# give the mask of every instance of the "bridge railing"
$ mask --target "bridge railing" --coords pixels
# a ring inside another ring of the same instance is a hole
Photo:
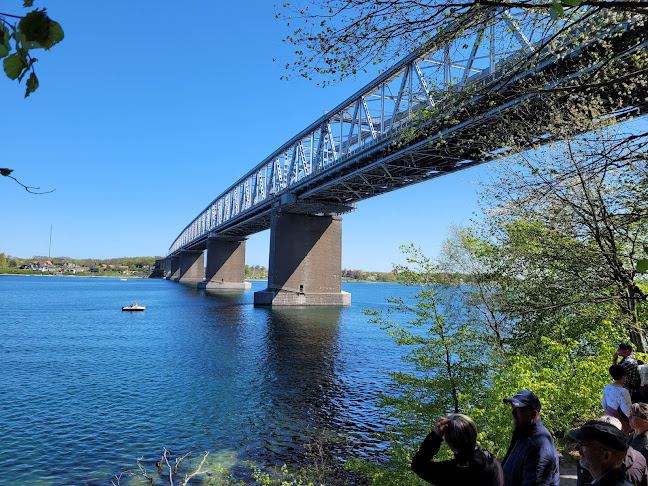
[[[374,81],[323,116],[279,148],[210,203],[180,234],[169,249],[169,255],[215,231],[228,223],[267,204],[276,197],[290,192],[292,188],[354,157],[356,153],[397,134],[420,115],[421,107],[434,109],[461,91],[486,80],[492,81],[496,73],[503,73],[512,60],[541,46],[553,32],[543,32],[539,39],[537,33],[525,31],[524,26],[508,11],[500,10],[498,16],[490,24],[462,27],[465,34],[462,38],[446,42],[447,36],[438,36],[379,76]]]

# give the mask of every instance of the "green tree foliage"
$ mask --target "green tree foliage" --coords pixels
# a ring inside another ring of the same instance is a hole
[[[25,99],[38,88],[39,84],[34,65],[38,59],[32,56],[32,50],[42,49],[48,50],[64,38],[64,33],[59,23],[49,19],[45,9],[35,9],[22,16],[14,15],[0,12],[0,59],[3,59],[3,68],[7,77],[20,83],[27,74]],[[23,187],[28,192],[38,194],[53,192],[53,190],[41,192],[40,188],[26,185],[10,174],[14,171],[8,168],[0,168],[0,175],[10,178]],[[32,8],[34,0],[23,0],[23,8]]]
[[[467,289],[466,302],[476,311],[472,314],[483,326],[498,350],[500,366],[491,381],[495,407],[502,408],[495,398],[507,396],[522,388],[532,389],[541,397],[548,397],[543,413],[547,426],[559,437],[577,422],[600,414],[600,392],[608,379],[607,370],[615,344],[629,337],[641,351],[644,345],[645,281],[635,269],[648,228],[648,206],[645,193],[647,172],[646,139],[639,134],[607,129],[555,143],[547,150],[519,154],[508,164],[498,165],[493,180],[485,184],[482,194],[486,220],[474,230],[457,230],[450,245],[445,246],[445,266],[457,265],[474,275],[474,284]],[[506,425],[497,423],[497,415],[485,409],[481,412],[490,436],[497,438]],[[496,451],[500,447],[496,439],[491,445]]]
[[[0,268],[6,268],[8,265],[7,257],[5,253],[3,252],[4,253],[0,253]]]
[[[371,476],[375,484],[411,484],[415,477],[408,471],[412,451],[421,437],[429,431],[438,416],[449,413],[468,412],[484,399],[486,390],[478,385],[486,380],[488,348],[482,334],[471,322],[456,286],[438,285],[437,280],[438,268],[418,249],[412,246],[402,247],[408,264],[396,267],[402,283],[414,291],[408,298],[388,299],[389,306],[387,312],[366,311],[372,320],[390,335],[398,345],[404,346],[407,350],[405,355],[406,371],[389,373],[396,393],[381,396],[381,404],[398,425],[391,435],[390,463],[384,468],[365,463],[354,463],[356,471]]]
[[[49,18],[45,9],[35,9],[22,16],[0,13],[0,59],[3,59],[3,66],[5,74],[11,79],[20,82],[28,74],[25,96],[26,98],[39,87],[39,82],[35,71],[34,64],[38,59],[32,56],[32,50],[41,49],[48,50],[65,38],[60,24]],[[33,5],[33,0],[23,0],[23,6],[30,9]]]
[[[373,64],[388,65],[423,46],[426,50],[434,48],[453,59],[467,59],[474,42],[483,45],[492,42],[498,54],[496,73],[477,82],[464,84],[461,69],[446,72],[442,63],[426,72],[426,84],[434,103],[414,107],[414,120],[394,138],[394,148],[428,141],[431,151],[451,164],[458,159],[477,161],[499,157],[541,146],[569,131],[575,134],[583,134],[640,113],[648,86],[648,56],[644,47],[648,32],[645,26],[648,10],[644,2],[551,1],[547,2],[482,2],[468,1],[450,2],[397,0],[393,2],[360,0],[321,2],[317,0],[298,0],[293,4],[286,4],[278,15],[287,19],[295,29],[287,40],[297,46],[297,61],[287,66],[299,75],[309,78],[315,74],[324,82],[344,79]],[[480,116],[479,130],[471,130],[457,139],[448,134],[449,127],[469,122]],[[555,61],[570,58],[569,62],[552,71],[544,68]],[[498,107],[498,116],[483,116],[485,106]],[[586,54],[575,58],[574,47],[582,48]],[[528,35],[532,42],[520,40]]]
[[[570,428],[585,419],[601,415],[600,392],[609,379],[607,371],[616,342],[625,338],[624,329],[609,320],[591,319],[584,323],[582,316],[565,313],[537,318],[539,325],[550,332],[550,336],[530,336],[521,331],[527,324],[518,318],[507,318],[501,308],[503,293],[512,291],[508,286],[498,291],[499,283],[490,272],[491,257],[471,267],[476,282],[489,282],[482,286],[478,283],[468,286],[435,284],[434,273],[439,269],[415,248],[406,247],[408,266],[400,269],[416,292],[410,299],[389,299],[389,311],[384,314],[369,310],[372,321],[380,325],[399,344],[407,347],[406,367],[399,372],[390,373],[394,392],[382,397],[380,404],[394,421],[383,437],[389,441],[389,458],[383,465],[356,460],[350,462],[351,469],[368,477],[376,485],[418,484],[409,469],[412,456],[439,416],[458,411],[470,415],[478,425],[480,443],[501,458],[506,451],[512,434],[510,408],[501,401],[522,389],[532,389],[541,399],[543,422],[558,439]],[[453,250],[443,265],[459,253],[468,254],[477,262],[483,258],[484,243],[468,231],[458,230],[443,251]],[[439,458],[450,457],[446,449]]]
[[[256,265],[250,266],[246,264],[245,267],[245,277],[252,279],[266,279],[268,276],[268,270],[265,266]]]
[[[372,0],[298,0],[282,6],[276,17],[285,19],[294,30],[285,40],[296,46],[298,60],[286,66],[300,76],[309,78],[316,73],[334,80],[341,80],[373,65],[381,65],[392,63],[436,35],[442,35],[447,42],[481,32],[494,21],[505,20],[506,12],[516,14],[520,26],[536,32],[555,33],[547,43],[553,43],[569,30],[584,32],[584,25],[590,26],[593,19],[608,19],[617,24],[625,17],[632,15],[646,16],[648,9],[643,2],[580,0],[559,0],[543,2],[503,1],[471,1],[398,0],[391,2],[379,2]],[[519,65],[541,61],[543,45],[526,51],[527,59],[515,59]],[[517,43],[515,29],[510,29],[508,33],[513,43]],[[577,37],[578,43],[586,40],[581,37]]]
[[[558,330],[561,334],[568,333],[575,337],[596,325],[602,319],[611,319],[624,328],[637,348],[644,351],[643,326],[638,317],[638,305],[646,300],[646,295],[638,285],[637,261],[643,256],[642,244],[648,233],[648,207],[645,188],[648,181],[648,167],[644,136],[629,142],[626,134],[604,129],[579,138],[556,143],[547,151],[519,154],[513,165],[500,165],[498,178],[484,192],[484,205],[492,209],[483,229],[484,243],[491,250],[483,255],[504,292],[505,298],[499,303],[503,312],[518,319],[517,326],[519,334],[532,342],[553,332],[542,323],[553,324],[559,316],[579,316],[579,325]]]
[[[410,480],[409,465],[413,452],[439,416],[455,409],[470,415],[478,425],[480,443],[501,458],[509,445],[512,427],[509,407],[501,401],[522,389],[534,390],[542,402],[543,422],[559,441],[568,429],[601,414],[601,390],[609,380],[608,369],[616,343],[630,339],[642,350],[648,307],[645,300],[647,282],[635,267],[644,256],[642,244],[648,236],[648,200],[646,194],[648,172],[645,136],[608,130],[599,131],[557,142],[541,152],[519,154],[509,164],[501,164],[482,192],[485,220],[469,229],[455,228],[436,265],[410,247],[407,254],[410,267],[398,270],[410,285],[430,284],[436,272],[470,274],[470,285],[425,285],[410,299],[391,300],[387,315],[372,312],[372,320],[382,326],[398,343],[408,347],[407,368],[391,375],[395,391],[380,402],[396,423],[386,435],[390,442],[389,462],[379,465],[355,462],[353,467],[379,484],[407,484]]]

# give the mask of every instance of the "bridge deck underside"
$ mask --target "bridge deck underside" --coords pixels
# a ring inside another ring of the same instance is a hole
[[[406,149],[394,150],[394,141],[388,140],[381,146],[362,154],[349,163],[321,176],[316,180],[295,189],[296,202],[281,205],[282,211],[305,214],[342,214],[353,210],[353,203],[411,185],[481,164],[507,155],[510,151],[499,144],[488,147],[473,141],[479,139],[476,132],[486,132],[498,123],[498,130],[507,129],[501,125],[502,116],[486,121],[482,120],[479,125],[471,124],[444,137],[439,148],[436,139],[432,141],[427,137]],[[271,216],[278,208],[270,201],[265,206],[257,208],[254,214],[246,214],[218,232],[219,236],[244,237],[270,228]],[[616,115],[618,122],[639,115],[648,108],[648,100]],[[544,125],[537,125],[532,131],[535,141],[541,140],[543,144],[549,142]],[[513,108],[508,112],[507,121],[512,125],[521,121]],[[205,246],[205,238],[192,243],[187,249]],[[535,119],[524,119],[527,125],[534,126]],[[525,113],[530,112],[526,106]]]
[[[507,138],[505,134],[516,126],[525,126],[524,140],[516,140],[516,149],[534,148],[552,141],[545,106],[549,95],[554,106],[560,106],[562,97],[566,100],[569,95],[560,91],[548,94],[541,89],[531,94],[518,86],[538,72],[528,75],[520,81],[503,86],[497,94],[498,107],[492,109],[488,95],[477,96],[461,107],[447,106],[443,114],[450,113],[460,122],[449,127],[442,116],[420,124],[406,126],[397,133],[373,140],[347,160],[338,163],[291,187],[288,200],[284,199],[285,192],[263,202],[226,222],[217,229],[217,236],[242,237],[270,228],[272,214],[276,211],[310,214],[341,214],[353,210],[356,202],[509,155],[512,149],[503,142]],[[648,101],[640,82],[635,90],[629,89],[620,92],[613,82],[606,86],[598,87],[594,94],[603,102],[602,110],[616,123],[645,113]],[[583,58],[590,55],[581,53],[577,62],[564,59],[556,62],[546,69],[549,78],[565,76],[582,68]],[[648,33],[636,30],[632,42],[646,47]],[[188,249],[204,248],[207,237],[206,233],[183,248]],[[493,133],[503,134],[495,137],[484,136]]]

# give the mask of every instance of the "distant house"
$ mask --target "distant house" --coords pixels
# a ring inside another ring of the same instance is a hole
[[[113,269],[116,267],[113,265],[108,265],[108,268]]]
[[[128,269],[129,267],[130,266],[123,265],[119,265],[118,268],[123,269]]]
[[[66,271],[74,274],[84,272],[88,269],[83,267],[82,267],[74,263],[72,263],[68,262],[63,265],[64,266]]]
[[[55,272],[56,268],[50,263],[51,264],[43,263],[39,263],[37,264],[32,266],[32,270],[37,271],[44,272],[42,273],[49,272]]]

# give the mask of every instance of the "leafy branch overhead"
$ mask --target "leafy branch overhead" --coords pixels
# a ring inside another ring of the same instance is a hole
[[[295,47],[295,59],[285,66],[294,75],[310,79],[317,77],[318,84],[325,85],[365,71],[371,66],[387,66],[411,52],[413,48],[439,36],[449,45],[451,41],[463,39],[468,33],[489,36],[486,28],[495,20],[505,20],[513,15],[515,26],[507,33],[515,36],[518,29],[539,32],[559,32],[569,24],[576,26],[590,22],[596,12],[602,17],[617,15],[628,17],[634,15],[645,16],[648,12],[648,3],[644,1],[622,0],[400,0],[387,1],[366,0],[291,0],[277,7],[276,17],[285,20],[292,32],[283,40]],[[543,49],[529,49],[525,57],[531,58]]]
[[[20,82],[28,74],[25,97],[27,97],[39,87],[39,83],[33,64],[38,60],[30,54],[33,49],[43,49],[48,50],[64,39],[64,33],[59,23],[51,20],[44,9],[36,9],[23,16],[18,16],[0,12],[0,59],[3,58],[3,66],[5,74],[11,79]],[[27,8],[32,6],[34,0],[24,0],[23,6]],[[16,22],[12,23],[7,19],[20,19]]]
[[[54,190],[46,191],[40,191],[40,187],[27,186],[11,175],[13,171],[12,169],[4,168],[0,168],[0,175],[6,177],[13,180],[18,184],[24,188],[28,192],[34,194],[44,194],[54,192]]]

